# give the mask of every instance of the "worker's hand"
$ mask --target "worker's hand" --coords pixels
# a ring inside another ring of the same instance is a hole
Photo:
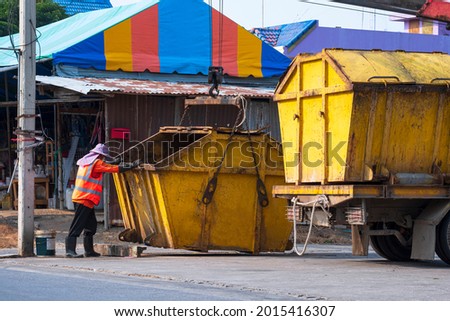
[[[142,162],[138,159],[139,160],[134,161],[131,166],[133,168],[134,168],[138,167],[141,163]]]
[[[139,160],[137,160],[131,163],[126,163],[122,165],[119,165],[119,173],[122,173],[135,168],[139,166],[141,163],[141,161]]]
[[[121,161],[120,157],[116,157],[118,158],[113,158],[112,160],[106,161],[108,164],[115,165],[119,165]]]

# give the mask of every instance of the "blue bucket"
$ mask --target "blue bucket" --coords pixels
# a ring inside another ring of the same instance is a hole
[[[39,230],[35,232],[36,254],[38,256],[54,256],[55,254],[55,246],[56,242],[55,238],[57,233],[53,230],[49,231]]]

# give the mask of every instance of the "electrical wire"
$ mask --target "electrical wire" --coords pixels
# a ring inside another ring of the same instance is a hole
[[[8,16],[7,20],[8,30],[8,34],[11,45],[16,57],[17,61],[19,61],[19,57],[20,49],[16,49],[16,47],[14,43],[13,35],[13,31],[11,30],[11,26],[13,26],[13,18],[14,10],[13,12],[14,6],[13,1],[10,1],[8,7]]]
[[[219,52],[218,65],[222,67],[222,59],[223,41],[223,0],[219,0],[219,43]]]
[[[8,35],[10,40],[11,46],[11,48],[0,48],[0,50],[9,50],[14,51],[17,60],[19,61],[19,54],[22,50],[16,48],[16,44],[14,43],[13,34],[14,34],[11,28],[13,24],[13,10],[14,8],[12,2],[11,4],[8,8],[8,16],[7,20],[8,30]],[[39,50],[39,54],[38,56],[40,57],[42,50],[41,51],[41,46],[39,42],[39,38],[43,35],[42,34],[34,25],[32,21],[33,20],[29,20],[30,24],[34,32],[34,39],[29,42],[18,46],[28,46],[34,43],[37,43]]]
[[[367,11],[359,9],[347,7],[340,6],[322,3],[306,0],[300,0],[298,1],[303,2],[314,5],[329,7],[331,8],[340,9],[352,11],[364,13],[368,13]],[[375,15],[392,17],[399,18],[404,18],[404,16],[391,13],[390,14],[386,13],[374,12],[373,14]],[[389,12],[390,11],[382,9],[384,10],[383,11]]]
[[[34,33],[34,39],[33,39],[29,42],[22,45],[23,46],[28,46],[34,43],[37,43],[38,41],[38,40],[42,35],[40,31],[36,29],[31,20],[29,21],[31,26],[32,26]],[[39,37],[37,36],[37,32],[39,32]]]
[[[39,119],[40,119],[40,123],[41,131],[44,137],[53,142],[54,141],[51,137],[50,138],[47,134],[45,129],[43,125],[42,114],[41,109],[38,103],[37,105],[38,111],[40,116]]]
[[[34,32],[34,43],[35,41],[39,49],[38,52],[39,54],[36,56],[40,57],[42,52],[41,47],[39,40],[39,39],[42,35],[42,33],[34,26],[32,21],[30,19],[30,23],[32,28]]]
[[[213,7],[212,0],[208,0],[208,4],[210,8],[209,8],[208,12],[209,18],[208,16],[210,23],[210,28],[211,36],[213,33],[213,26],[212,21],[213,23],[212,14],[212,10],[214,10]],[[211,66],[213,63],[213,50],[211,50],[210,52],[210,56]]]
[[[223,0],[218,0],[219,4],[218,5],[218,13],[219,11],[218,20],[218,57],[217,66],[221,66],[222,68],[222,63],[223,41],[223,32],[224,20],[223,13],[224,7]],[[212,23],[212,16],[213,4],[212,0],[208,0],[208,4],[210,7],[210,11],[211,31],[211,33],[213,28]],[[213,52],[211,49],[211,61],[213,64]]]

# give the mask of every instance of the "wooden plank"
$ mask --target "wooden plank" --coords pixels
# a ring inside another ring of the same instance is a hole
[[[369,237],[368,232],[369,228],[368,225],[351,225],[352,239],[352,254],[356,256],[367,256],[368,254]]]

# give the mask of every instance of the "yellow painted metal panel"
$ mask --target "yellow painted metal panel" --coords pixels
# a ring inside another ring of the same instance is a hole
[[[147,192],[145,188],[144,179],[143,175],[137,171],[130,171],[123,174],[126,178],[127,186],[127,191],[130,195],[129,200],[132,207],[132,212],[134,215],[135,228],[138,234],[147,237],[152,235],[156,233],[156,228],[153,217],[149,198]]]
[[[253,251],[255,238],[255,219],[257,196],[255,193],[249,192],[254,190],[256,185],[256,180],[254,176],[246,175],[230,175],[224,174],[219,177],[217,189],[210,207],[210,211],[221,213],[223,215],[213,215],[210,213],[211,218],[210,223],[210,236],[209,243],[211,249],[223,248],[224,249],[238,249],[251,252]]]
[[[370,103],[372,93],[368,95],[360,93],[355,99],[355,103],[352,128],[352,137],[365,136],[365,142],[357,138],[351,142],[353,149],[353,154],[347,156],[350,161],[348,180],[357,181],[363,170],[363,165],[374,169],[374,175],[382,175],[383,168],[393,173],[400,172],[423,173],[429,173],[435,159],[443,163],[445,146],[436,146],[435,141],[437,140],[436,123],[440,124],[441,131],[439,135],[443,137],[442,129],[449,126],[444,125],[445,117],[444,113],[439,117],[439,92],[418,93],[389,93],[390,98],[385,94],[375,94],[376,103],[371,108]],[[441,157],[432,156],[441,150]],[[362,102],[369,102],[365,109],[359,109],[366,103]],[[444,172],[448,169],[442,166],[441,168]]]
[[[319,59],[315,60],[309,60],[302,64],[300,68],[300,90],[303,91],[311,89],[322,88],[324,80],[323,79],[323,71],[322,60]]]
[[[366,83],[370,81],[381,81],[386,80],[390,82],[414,82],[415,80],[407,70],[401,66],[397,59],[395,59],[395,53],[390,52],[372,51],[358,51],[330,50],[326,52],[336,61],[351,81]],[[389,77],[393,76],[398,77],[398,81],[394,78],[379,78],[370,80],[371,77],[381,77],[383,76]]]
[[[152,214],[159,227],[159,238],[153,238],[151,244],[160,247],[174,247],[174,243],[172,231],[172,228],[169,222],[169,218],[165,194],[164,196],[159,175],[155,172],[151,172],[151,174],[147,174],[148,180],[146,180],[146,189],[148,193],[152,200],[152,205],[154,208]]]
[[[412,52],[390,51],[370,51],[348,50],[326,50],[327,54],[336,61],[352,82],[381,82],[385,80],[390,83],[406,83],[429,84],[436,78],[449,78],[450,55],[440,53],[424,53]],[[383,78],[383,76],[392,76],[397,78]],[[380,77],[370,80],[368,80],[372,77]]]
[[[450,196],[450,187],[446,186],[394,186],[388,186],[386,191],[387,197],[391,198],[400,199],[402,198],[407,199],[447,199],[447,201]]]
[[[283,101],[283,108],[279,108],[279,116],[281,127],[281,131],[284,165],[286,182],[291,183],[297,182],[300,178],[299,175],[301,162],[300,151],[300,146],[301,142],[300,137],[300,119],[301,115],[298,104],[296,100]]]
[[[296,64],[292,66],[292,69],[290,73],[283,81],[285,85],[283,86],[281,92],[280,90],[280,94],[287,93],[292,93],[297,94],[300,89],[300,76],[299,78],[300,71],[297,64]]]
[[[395,57],[399,60],[400,68],[406,68],[416,83],[425,84],[449,84],[450,55],[443,53],[417,53],[397,52]]]
[[[279,251],[285,247],[286,247],[286,241],[292,230],[292,223],[287,220],[283,214],[285,213],[288,203],[285,199],[275,198],[271,198],[270,201],[269,206],[263,209],[261,225],[260,239],[261,247],[260,251],[265,252],[272,252]],[[283,184],[284,182],[283,176],[265,176],[265,182],[268,193],[270,193],[275,185]],[[273,213],[277,213],[277,215],[273,215]]]
[[[324,127],[323,109],[322,102],[322,96],[315,97],[303,98],[301,101],[302,119],[301,126],[302,143],[301,164],[301,178],[303,182],[321,182],[324,180],[325,154]]]
[[[450,192],[450,186],[412,185],[363,185],[365,184],[353,185],[349,184],[343,185],[305,185],[273,185],[273,194],[280,196],[290,197],[298,195],[307,196],[325,195],[329,197],[340,196],[351,198],[381,198],[426,199],[448,199]]]
[[[201,203],[198,202],[203,192],[202,188],[206,185],[206,176],[201,173],[164,171],[159,174],[162,185],[161,193],[160,197],[164,197],[165,202],[164,206],[166,207],[168,215],[168,219],[171,229],[174,246],[178,248],[200,248],[201,242],[200,237],[201,233],[203,216]]]
[[[112,174],[116,189],[117,192],[119,205],[121,209],[125,228],[129,229],[134,228],[133,223],[132,217],[129,216],[132,214],[128,201],[129,199],[128,197],[125,182],[125,180],[120,176],[124,174],[113,173],[115,174]]]
[[[409,94],[399,93],[394,93],[393,102],[394,109],[392,113],[390,135],[385,143],[390,147],[385,159],[381,160],[388,169],[394,172],[403,172],[424,173],[428,172],[433,161],[432,159],[435,136],[435,125],[436,121],[438,100],[437,93],[427,93],[427,96],[420,93]]]
[[[341,78],[341,77],[336,71],[332,65],[327,61],[323,62],[327,65],[325,65],[326,79],[326,86],[329,87],[339,86],[344,85],[346,84],[345,80]]]
[[[375,186],[365,185],[308,185],[275,185],[273,188],[274,194],[279,195],[303,195],[312,196],[316,195],[339,196],[363,197],[370,198],[376,198],[385,196],[384,191],[384,187],[380,185]]]
[[[390,122],[386,120],[387,93],[383,92],[369,92],[369,95],[357,98],[361,93],[356,94],[355,99],[364,99],[371,100],[370,105],[370,109],[368,112],[368,121],[366,126],[361,126],[367,128],[367,132],[365,137],[366,141],[364,145],[365,152],[364,159],[364,165],[372,169],[373,174],[382,172],[381,157],[381,153],[383,146],[383,135],[384,127]],[[350,174],[348,176],[353,177],[360,175],[349,167]],[[371,180],[369,176],[367,180]]]
[[[327,133],[326,138],[327,159],[325,160],[328,172],[327,181],[331,182],[344,180],[347,167],[347,158],[349,143],[352,108],[353,95],[350,91],[345,93],[331,94],[326,96],[327,113],[326,122]],[[363,131],[364,127],[359,129]],[[354,139],[353,135],[350,139]],[[357,137],[361,137],[359,134]]]
[[[443,173],[450,173],[450,131],[449,127],[450,121],[450,95],[441,94],[441,112],[439,112],[437,120],[438,121],[437,125],[440,126],[440,137],[436,140],[435,145],[434,159],[436,159],[436,164],[441,167]]]
[[[147,171],[141,171],[143,178],[143,183],[142,187],[145,191],[148,198],[148,215],[151,215],[152,220],[156,230],[156,234],[151,236],[151,242],[157,246],[161,247],[167,244],[169,246],[173,245],[173,242],[170,227],[167,220],[166,209],[163,203],[158,200],[158,196],[162,193],[158,192],[162,189],[161,188],[158,175],[155,175],[155,173]],[[140,211],[140,208],[135,210]]]

